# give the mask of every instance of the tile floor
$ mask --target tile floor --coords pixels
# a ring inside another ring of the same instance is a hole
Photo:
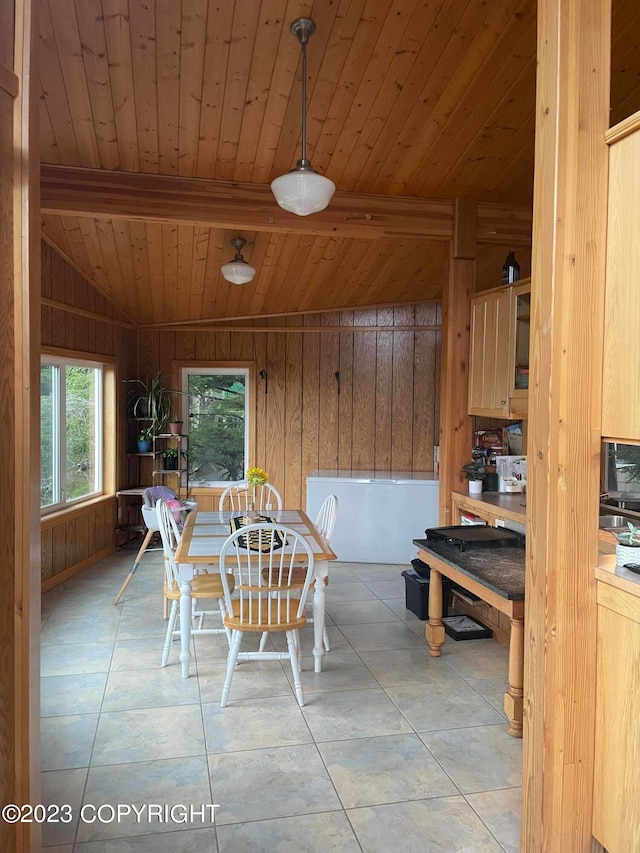
[[[223,634],[196,638],[192,678],[181,679],[177,645],[165,670],[159,666],[166,624],[161,617],[161,554],[148,552],[119,607],[111,603],[136,551],[124,550],[43,596],[42,665],[42,760],[44,802],[71,805],[73,821],[44,825],[46,853],[182,853],[264,851],[419,852],[513,853],[519,849],[521,741],[509,737],[501,707],[507,669],[507,649],[492,640],[446,642],[440,660],[428,657],[423,623],[404,607],[404,585],[399,566],[337,563],[331,567],[326,606],[332,651],[323,658],[324,673],[313,674],[312,627],[303,631],[305,708],[299,709],[290,685],[288,661],[239,664],[226,709],[218,707],[227,649]],[[124,819],[87,822],[78,820],[81,804],[218,804],[214,821],[181,823]]]

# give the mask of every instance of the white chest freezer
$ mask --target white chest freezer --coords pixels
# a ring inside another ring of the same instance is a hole
[[[351,562],[367,562],[407,564],[417,551],[411,540],[423,537],[426,528],[438,526],[438,478],[433,473],[326,470],[315,470],[307,478],[306,512],[313,521],[326,496],[334,493],[338,499],[338,509],[336,525],[331,540],[331,547],[339,560]]]

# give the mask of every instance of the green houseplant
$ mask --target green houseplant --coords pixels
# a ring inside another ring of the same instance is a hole
[[[170,417],[171,405],[170,390],[165,387],[160,372],[155,377],[145,380],[140,379],[124,380],[134,386],[129,392],[127,400],[128,410],[133,418],[148,419],[150,423],[151,434],[153,435],[163,431]]]
[[[630,521],[627,524],[628,529],[614,534],[617,540],[616,551],[616,565],[623,565],[626,563],[636,563],[640,562],[640,527],[635,527]]]
[[[482,491],[482,483],[486,474],[486,468],[483,460],[479,459],[473,459],[461,467],[469,483],[469,494],[480,494]]]
[[[164,469],[167,470],[178,470],[179,464],[179,454],[177,449],[173,448],[170,448],[162,452]]]
[[[139,453],[146,453],[151,450],[153,435],[153,430],[151,426],[149,426],[141,429],[138,434],[137,443]]]

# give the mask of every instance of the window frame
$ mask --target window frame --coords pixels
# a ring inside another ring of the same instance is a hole
[[[64,492],[66,454],[65,428],[66,414],[62,405],[65,386],[63,368],[70,366],[86,367],[99,370],[100,374],[96,381],[97,396],[95,425],[96,429],[94,459],[97,472],[96,480],[98,488],[90,493],[73,499],[64,498],[46,506],[40,506],[41,519],[64,511],[74,509],[113,493],[115,481],[115,460],[116,436],[115,411],[116,366],[114,361],[105,359],[94,353],[48,348],[43,348],[40,357],[40,368],[47,365],[57,367],[60,371],[59,375],[62,379],[57,394],[57,421],[54,425],[54,431],[58,432],[55,450],[59,457],[58,473],[60,490]],[[39,443],[42,447],[42,436]]]
[[[242,373],[246,374],[245,417],[245,473],[254,464],[256,443],[256,405],[257,395],[255,362],[239,361],[214,361],[210,362],[190,361],[181,361],[173,363],[172,374],[173,386],[181,391],[180,404],[181,417],[184,423],[186,434],[190,437],[188,383],[187,374],[208,375]],[[209,481],[206,485],[200,484],[194,485],[189,478],[189,490],[193,489],[219,492],[228,486],[233,481]]]

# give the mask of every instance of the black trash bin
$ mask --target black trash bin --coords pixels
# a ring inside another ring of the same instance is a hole
[[[428,565],[417,558],[411,561],[413,568],[405,570],[401,573],[405,580],[405,600],[406,608],[416,615],[419,619],[424,620],[428,619],[428,606],[430,569]],[[451,589],[451,583],[448,578],[442,577],[442,616],[447,616]]]

